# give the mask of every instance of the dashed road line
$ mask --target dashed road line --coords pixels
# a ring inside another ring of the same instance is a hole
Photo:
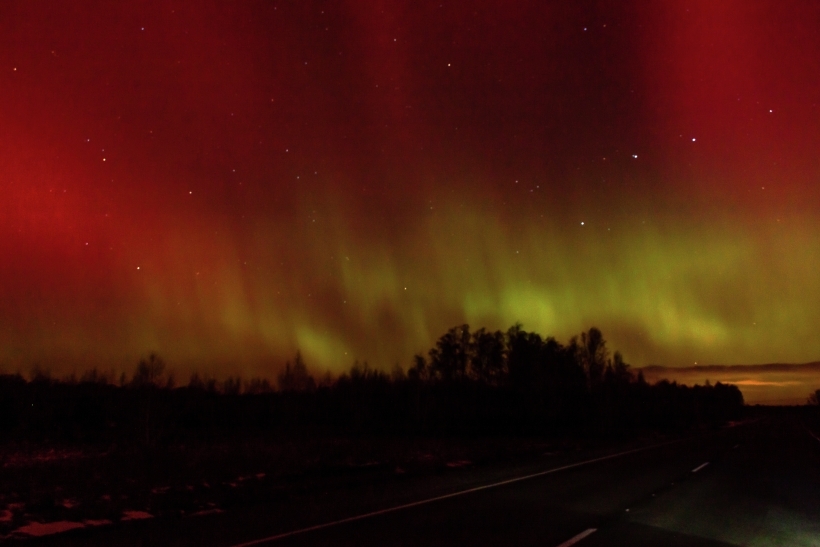
[[[598,530],[595,528],[589,528],[557,546],[558,547],[569,547],[577,543]]]
[[[696,473],[704,468],[709,465],[709,462],[706,462],[702,464],[691,470],[692,473]]]

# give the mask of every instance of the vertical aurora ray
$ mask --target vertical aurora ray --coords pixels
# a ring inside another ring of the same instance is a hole
[[[356,5],[196,7],[182,2],[173,12],[161,1],[137,7],[59,5],[52,10],[13,1],[2,9],[6,52],[0,62],[0,186],[0,251],[0,364],[6,371],[42,364],[59,374],[93,365],[130,371],[139,357],[156,350],[177,370],[271,375],[299,348],[312,368],[341,371],[358,358],[387,369],[426,349],[453,324],[504,329],[515,323],[562,340],[596,324],[633,365],[815,360],[820,350],[813,328],[820,319],[818,186],[817,71],[811,71],[820,44],[806,33],[820,18],[812,4],[736,3],[596,4],[524,3],[514,12],[495,2],[480,2],[471,14],[433,4],[389,4],[377,15]]]

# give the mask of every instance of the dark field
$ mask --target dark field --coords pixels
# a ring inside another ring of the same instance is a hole
[[[0,477],[0,533],[5,537],[26,537],[20,529],[38,532],[38,527],[22,528],[33,523],[73,522],[95,525],[110,524],[131,518],[164,517],[214,513],[239,506],[270,502],[287,496],[294,488],[302,492],[363,482],[442,473],[462,467],[523,460],[550,454],[577,450],[591,443],[524,438],[424,439],[424,438],[357,438],[269,440],[207,443],[195,442],[154,448],[92,445],[65,445],[57,448],[31,445],[3,447]]]

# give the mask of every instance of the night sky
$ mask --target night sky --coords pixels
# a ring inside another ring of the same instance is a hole
[[[95,366],[131,372],[140,358],[155,350],[177,371],[272,376],[299,348],[311,370],[341,372],[358,359],[383,369],[404,365],[453,325],[505,329],[515,323],[562,341],[594,325],[635,366],[817,361],[820,350],[820,4],[812,1],[507,1],[187,2],[7,1],[0,3],[0,370],[12,371],[39,366],[60,374]]]

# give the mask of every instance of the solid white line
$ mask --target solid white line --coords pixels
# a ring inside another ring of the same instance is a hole
[[[709,466],[709,462],[705,462],[692,470],[692,473],[695,473],[706,467],[708,464]]]
[[[692,439],[679,439],[658,444],[629,450],[551,469],[482,486],[472,488],[401,505],[316,525],[242,543],[233,545],[232,547],[247,547],[275,541],[281,539],[338,525],[356,521],[455,497],[539,477],[558,472],[638,452],[681,442]]]
[[[590,528],[575,536],[557,546],[558,547],[569,547],[577,543],[588,536],[597,531],[598,530],[594,528]]]

